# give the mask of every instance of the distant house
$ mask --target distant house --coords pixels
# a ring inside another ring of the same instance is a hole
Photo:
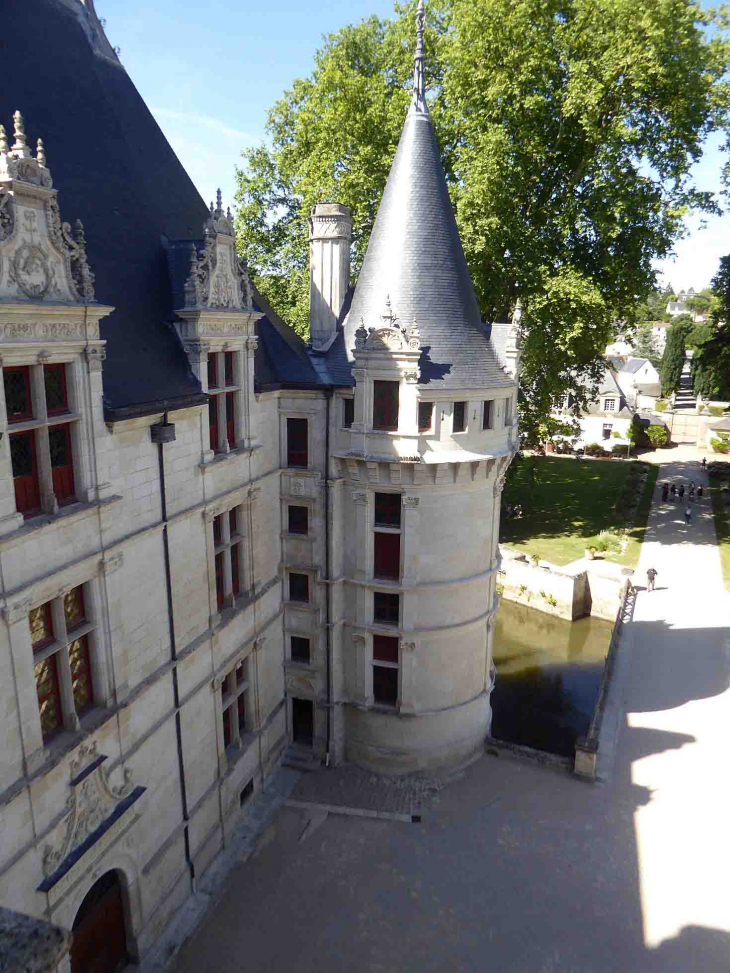
[[[695,323],[701,323],[707,319],[707,315],[692,311],[688,306],[687,301],[696,295],[694,291],[691,287],[687,292],[681,292],[676,296],[676,300],[668,302],[666,309],[666,313],[671,317],[675,317],[684,314],[689,314]]]
[[[607,358],[622,357],[628,357],[632,355],[634,348],[630,338],[624,333],[615,334],[614,340],[605,348],[605,354]],[[651,322],[651,330],[658,356],[663,354],[666,346],[668,329],[671,325],[671,322]]]
[[[660,394],[659,376],[655,368],[647,359],[632,357],[626,359],[615,357],[607,360],[606,367],[595,397],[578,419],[581,431],[580,436],[583,445],[602,443],[607,449],[611,446],[610,440],[615,440],[616,436],[627,439],[634,415],[645,409],[653,409]],[[573,409],[574,397],[567,395],[557,418],[563,417]]]

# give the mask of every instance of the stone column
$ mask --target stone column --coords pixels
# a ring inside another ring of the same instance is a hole
[[[372,652],[370,644],[370,637],[360,633],[353,633],[352,638],[352,644],[356,657],[356,666],[357,680],[354,694],[357,703],[363,706],[370,706],[374,703],[373,690],[372,667]]]
[[[310,220],[310,331],[312,346],[315,350],[323,350],[330,344],[336,333],[337,320],[347,292],[350,276],[350,245],[352,230],[352,220],[349,207],[336,203],[319,203],[312,210]]]
[[[403,573],[402,575],[404,587],[414,586],[417,582],[418,575],[419,535],[419,527],[420,517],[418,508],[421,499],[417,496],[403,496],[403,519],[401,531]]]

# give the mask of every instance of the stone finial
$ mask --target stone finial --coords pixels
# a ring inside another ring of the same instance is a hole
[[[9,146],[6,131],[4,126],[0,124],[0,153],[7,154],[9,151]]]
[[[397,316],[392,308],[390,296],[387,295],[383,312],[381,314],[381,318],[384,327],[394,327],[397,320]]]
[[[216,219],[221,219],[223,215],[222,200],[222,192],[219,187],[216,194],[216,209],[214,215]]]
[[[28,147],[23,116],[20,111],[16,111],[13,117],[14,121],[14,132],[15,142],[12,148],[14,153],[21,158],[28,158],[32,156]]]
[[[413,94],[411,108],[412,113],[429,115],[425,97],[424,62],[424,11],[423,0],[419,0],[416,18],[417,41],[414,62],[414,73]]]
[[[197,249],[195,244],[191,244],[190,251],[190,265],[189,274],[184,286],[185,307],[197,306],[199,302],[199,286],[200,270]]]
[[[226,213],[226,217],[229,222],[232,222],[233,217],[232,216],[231,212],[230,207],[227,207]]]
[[[37,147],[36,160],[38,164],[44,167],[47,167],[47,164],[45,150],[43,141],[40,137],[37,142]]]

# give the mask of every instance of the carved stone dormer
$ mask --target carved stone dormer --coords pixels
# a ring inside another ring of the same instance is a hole
[[[42,139],[38,139],[35,158],[29,146],[22,115],[17,111],[14,116],[14,136],[11,144],[4,127],[0,126],[0,303],[86,304],[95,302],[94,277],[88,265],[83,227],[79,220],[73,233],[69,224],[62,221]]]
[[[406,326],[401,323],[388,295],[378,321],[368,328],[362,319],[356,333],[352,353],[355,361],[353,371],[356,385],[355,396],[355,421],[351,427],[352,451],[359,454],[392,453],[399,455],[410,455],[418,451],[417,407],[420,372],[421,341],[417,321]],[[376,429],[374,407],[376,391],[375,382],[398,382],[398,423],[397,432],[401,438],[400,446],[385,441],[381,430]],[[402,436],[413,437],[413,442],[409,445],[402,440]],[[378,439],[370,441],[372,435]]]

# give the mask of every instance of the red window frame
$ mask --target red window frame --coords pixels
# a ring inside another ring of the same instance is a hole
[[[46,602],[32,610],[29,614],[29,622],[33,652],[37,653],[55,641],[55,632],[53,623],[52,608],[51,602]],[[47,633],[44,637],[37,639],[33,639],[33,621],[32,617],[35,613],[42,618],[43,630]]]
[[[225,393],[226,423],[226,430],[229,447],[235,448],[236,444],[235,415],[235,392]]]
[[[234,360],[234,352],[224,352],[224,379],[226,387],[236,385],[235,379]]]
[[[40,497],[40,488],[36,447],[35,434],[33,430],[20,433],[10,434],[11,460],[12,454],[13,442],[24,437],[28,439],[31,456],[31,472],[24,474],[16,474],[13,469],[13,476],[16,508],[17,512],[22,513],[26,518],[35,514],[39,511],[41,506]]]
[[[398,668],[375,665],[373,668],[373,697],[375,702],[381,705],[393,706],[397,705],[398,695]]]
[[[308,420],[303,418],[287,418],[287,467],[307,468],[309,464],[308,447]]]
[[[69,412],[68,401],[67,374],[67,366],[64,364],[44,365],[44,382],[46,389],[47,415],[52,416],[61,415]],[[61,376],[61,406],[52,407],[48,407],[48,393],[46,379],[48,374],[59,373]]]
[[[217,397],[210,396],[208,401],[209,409],[210,446],[213,451],[218,451],[220,447],[219,435],[218,408]]]
[[[399,639],[393,636],[373,635],[373,660],[377,662],[383,662],[397,665],[399,661]]]
[[[57,665],[57,656],[54,654],[35,664],[36,689],[41,723],[42,737],[45,743],[58,733],[63,727],[63,718],[60,688]],[[41,677],[47,673],[50,684],[45,691],[41,691]],[[53,708],[47,707],[48,701],[53,701]]]
[[[396,493],[375,493],[375,526],[401,527],[402,506],[401,495]]]
[[[396,581],[400,579],[400,534],[391,533],[375,532],[374,537],[374,577],[377,578]]]
[[[94,706],[94,695],[88,635],[85,635],[70,642],[68,648],[72,680],[72,685],[75,708],[78,716],[82,716]]]
[[[82,625],[87,623],[83,585],[79,585],[64,594],[64,612],[66,623],[68,633],[72,633]]]
[[[216,596],[218,608],[223,606],[225,597],[224,582],[224,568],[223,559],[224,555],[222,551],[221,553],[215,555],[215,574]]]
[[[232,741],[231,714],[230,716],[231,707],[229,706],[223,710],[223,732],[224,748],[227,748],[231,745]],[[222,690],[222,695],[224,694],[224,690]]]
[[[51,444],[51,462],[53,491],[59,505],[63,506],[76,501],[72,442],[71,423],[54,425],[49,427],[49,438],[59,436],[63,437],[66,457],[66,462],[54,462],[53,448]]]
[[[21,374],[24,380],[25,389],[28,405],[28,409],[24,412],[11,415],[7,408],[7,420],[9,425],[20,422],[29,420],[33,418],[33,402],[30,370],[30,366],[12,366],[3,369],[3,374],[5,378],[12,373],[17,374]],[[7,392],[6,393],[6,407],[7,407]]]
[[[207,359],[207,369],[208,387],[209,389],[218,388],[218,380],[217,355],[214,353],[209,353]]]
[[[373,384],[373,429],[381,431],[397,431],[398,427],[399,395],[399,382],[375,380]]]

